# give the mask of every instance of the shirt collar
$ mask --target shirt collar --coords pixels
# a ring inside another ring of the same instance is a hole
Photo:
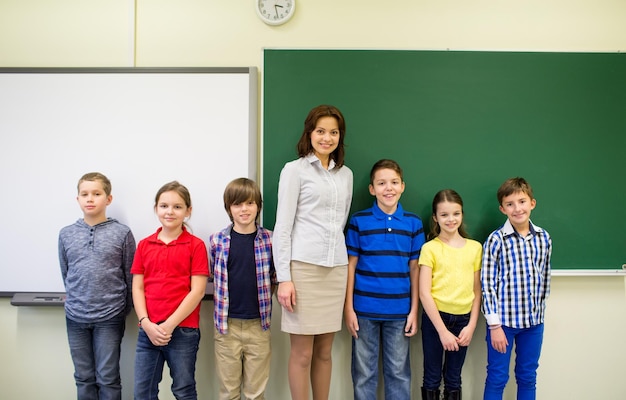
[[[232,223],[224,229],[224,235],[230,238],[232,235],[234,224]],[[259,228],[258,230],[259,226],[258,223],[255,223],[255,227],[256,229],[254,233],[255,233],[255,237],[258,237],[260,233]]]
[[[378,219],[385,219],[389,217],[390,216],[395,219],[400,219],[403,217],[404,213],[403,209],[400,203],[398,203],[396,211],[392,214],[387,214],[380,209],[378,205],[376,200],[375,200],[372,208],[373,214],[374,217]]]
[[[317,156],[312,152],[313,153],[309,153],[306,157],[304,157],[308,162],[312,164],[317,163],[321,166],[321,162]],[[328,170],[332,170],[335,166],[336,165],[334,159],[330,158]]]
[[[109,217],[108,216],[106,220],[96,224],[97,225],[90,225],[85,222],[83,218],[78,219],[77,222],[80,225],[90,228],[92,228],[108,224],[113,222],[117,222],[117,220],[113,218]]]
[[[516,233],[516,232],[509,219],[507,219],[507,220],[500,230],[502,232],[503,236],[508,236],[513,234]],[[530,234],[535,235],[540,232],[543,232],[543,229],[533,224],[532,221],[529,221],[529,228]]]
[[[180,243],[186,243],[190,242],[191,238],[191,234],[187,231],[187,229],[183,224],[182,230],[183,230],[179,237],[168,244],[168,245],[172,245]],[[163,228],[159,227],[152,237],[154,242],[159,242],[158,235]]]

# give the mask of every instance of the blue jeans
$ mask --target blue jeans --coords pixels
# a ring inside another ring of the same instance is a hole
[[[120,357],[120,347],[125,328],[125,313],[122,313],[106,321],[95,323],[79,323],[66,317],[66,324],[70,351],[75,370],[74,375],[77,388],[77,399],[82,400],[121,400]]]
[[[411,381],[410,358],[409,354],[410,338],[405,336],[404,328],[406,324],[406,320],[389,320],[383,321],[358,318],[359,329],[358,334],[358,339],[352,339],[352,375],[354,390],[354,400],[368,400],[377,398],[379,348],[382,344],[382,363],[385,398],[396,400],[410,400]]]
[[[536,373],[542,345],[544,326],[540,324],[529,328],[518,329],[502,326],[508,342],[506,353],[498,353],[491,345],[491,332],[487,328],[487,352],[488,360],[484,399],[489,400],[502,399],[504,389],[509,378],[509,366],[514,341],[516,356],[514,369],[517,383],[517,400],[534,400],[536,396]]]
[[[444,389],[449,391],[461,389],[461,372],[466,357],[467,347],[459,347],[459,351],[445,351],[439,338],[439,335],[428,315],[424,312],[422,316],[422,338],[424,361],[424,369],[423,388],[430,390],[438,390],[440,386],[442,375],[444,380]],[[458,337],[461,331],[469,322],[470,314],[457,315],[440,312],[440,315],[445,325],[449,331]]]
[[[194,328],[177,327],[174,331],[168,346],[154,346],[143,329],[139,330],[136,352],[135,365],[135,377],[134,396],[135,400],[158,400],[159,384],[162,378],[164,363],[167,362],[172,380],[171,390],[177,400],[197,400],[197,395],[195,377],[195,367],[200,338],[200,329]]]

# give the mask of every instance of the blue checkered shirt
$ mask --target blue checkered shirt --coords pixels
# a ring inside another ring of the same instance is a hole
[[[551,237],[545,230],[530,223],[530,232],[523,237],[515,231],[509,220],[503,226],[490,234],[483,246],[483,256],[481,273],[482,293],[482,310],[489,325],[496,325],[501,324],[505,326],[518,329],[531,327],[544,322],[545,302],[550,292],[550,262],[552,247]]]

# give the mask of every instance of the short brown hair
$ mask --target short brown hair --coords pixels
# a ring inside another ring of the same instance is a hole
[[[497,198],[500,205],[502,205],[503,198],[508,196],[514,193],[521,192],[527,194],[532,201],[534,198],[533,191],[530,185],[524,178],[520,177],[516,177],[507,179],[499,188],[497,192]]]
[[[112,187],[110,180],[103,174],[98,172],[91,172],[83,175],[79,180],[77,186],[77,190],[80,191],[80,184],[85,181],[99,181],[102,183],[103,189],[106,195],[109,196],[111,195]]]
[[[402,182],[404,181],[403,176],[403,170],[396,161],[388,159],[381,159],[374,164],[370,172],[370,184],[374,185],[374,180],[376,172],[383,169],[388,169],[392,170],[396,172],[400,178]]]
[[[256,182],[247,178],[243,177],[232,180],[226,187],[223,196],[225,209],[232,223],[233,219],[230,207],[235,204],[239,204],[252,199],[256,204],[258,209],[256,220],[258,222],[262,207],[262,196],[259,187]]]
[[[296,146],[299,157],[305,157],[314,151],[311,142],[311,134],[315,129],[319,119],[325,117],[333,117],[337,122],[340,134],[337,148],[331,153],[330,157],[335,163],[337,168],[343,166],[345,157],[344,142],[346,130],[346,126],[344,118],[340,110],[334,106],[330,105],[320,105],[311,109],[305,120],[303,132]]]

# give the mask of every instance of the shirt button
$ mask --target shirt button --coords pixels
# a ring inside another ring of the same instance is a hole
[[[390,228],[388,228],[388,232],[391,232],[393,230]]]

